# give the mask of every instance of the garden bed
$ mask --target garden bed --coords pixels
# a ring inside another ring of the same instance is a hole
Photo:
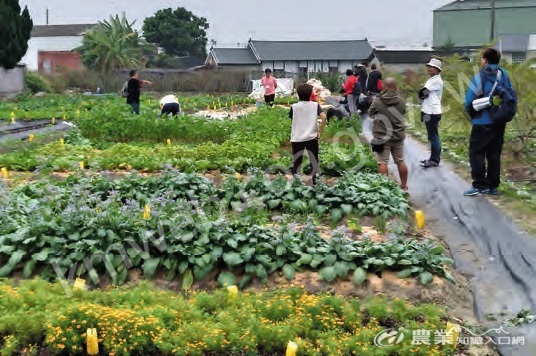
[[[430,346],[413,346],[408,335],[405,342],[380,350],[373,340],[382,329],[393,328],[405,333],[420,329],[445,329],[447,319],[473,323],[472,300],[466,279],[451,268],[452,259],[443,242],[413,227],[407,193],[387,177],[370,172],[377,166],[368,148],[358,141],[359,123],[346,121],[330,123],[322,136],[320,156],[324,177],[314,188],[284,174],[290,165],[288,110],[263,108],[236,120],[207,120],[187,116],[160,119],[148,100],[141,116],[130,115],[118,98],[85,99],[60,97],[18,104],[29,119],[56,110],[61,102],[63,115],[74,115],[78,129],[66,136],[63,143],[29,143],[17,151],[0,156],[0,165],[14,171],[7,185],[0,181],[0,277],[14,278],[0,285],[5,297],[0,299],[0,333],[5,337],[1,348],[29,354],[82,354],[86,327],[98,327],[101,353],[127,354],[283,354],[289,340],[298,342],[300,354],[431,354],[446,355],[469,352],[464,345]],[[208,96],[181,100],[186,109],[196,111],[212,106],[219,110],[239,105],[236,97],[217,98]],[[72,289],[75,278],[83,278],[87,291]],[[236,285],[239,291],[236,299],[225,288]],[[62,283],[51,286],[33,277]],[[0,105],[0,114],[10,108]]]

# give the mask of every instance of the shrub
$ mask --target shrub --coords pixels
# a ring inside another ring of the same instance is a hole
[[[26,71],[24,78],[24,84],[25,88],[33,94],[40,92],[44,92],[49,93],[53,92],[53,88],[50,82],[45,78],[38,73],[30,71]]]

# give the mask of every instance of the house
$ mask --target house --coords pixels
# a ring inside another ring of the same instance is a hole
[[[374,53],[377,59],[381,64],[383,69],[390,72],[404,73],[408,70],[416,71],[420,69],[434,57],[448,57],[458,52],[450,51],[435,50],[430,47],[423,47],[415,48],[375,48]],[[464,53],[457,53],[462,55]]]
[[[484,44],[492,42],[492,34],[494,39],[503,34],[517,34],[536,33],[536,0],[457,0],[433,11],[433,44],[434,48],[449,46],[465,48],[480,48]]]
[[[217,69],[223,69],[256,72],[260,73],[267,68],[271,69],[276,77],[291,77],[306,76],[311,73],[323,72],[328,73],[342,73],[363,61],[374,62],[373,48],[367,39],[361,40],[308,41],[259,41],[250,39],[246,47],[238,48],[211,48],[205,66]]]
[[[58,73],[64,71],[70,71],[84,69],[78,53],[71,51],[83,44],[82,43],[83,36],[86,31],[98,25],[96,24],[71,24],[67,25],[34,25],[28,45],[28,50],[22,61],[29,70],[37,70],[42,73],[51,74]]]
[[[536,58],[536,35],[526,34],[510,34],[508,35],[500,35],[495,45],[496,48],[502,52],[503,58],[512,63],[522,63],[528,59],[532,59]]]
[[[245,48],[216,48],[212,47],[208,55],[205,65],[210,68],[240,71],[260,71],[260,62],[249,47]]]

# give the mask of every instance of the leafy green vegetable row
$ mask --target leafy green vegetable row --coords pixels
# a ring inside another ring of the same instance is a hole
[[[128,267],[141,267],[146,276],[151,276],[159,269],[167,269],[169,279],[180,273],[187,281],[193,278],[202,279],[214,270],[227,270],[245,275],[240,284],[245,286],[254,276],[263,280],[279,268],[291,280],[296,270],[309,269],[318,270],[321,278],[329,282],[338,277],[344,278],[351,272],[356,283],[364,282],[366,271],[399,270],[401,276],[419,275],[423,283],[429,282],[434,274],[451,279],[442,266],[451,262],[439,247],[408,240],[399,239],[377,244],[368,240],[356,241],[337,233],[329,240],[323,239],[311,224],[296,232],[290,225],[277,228],[254,225],[240,219],[232,221],[222,215],[216,220],[207,215],[198,202],[172,198],[172,192],[152,200],[150,215],[143,219],[144,209],[136,200],[123,197],[113,191],[103,200],[102,194],[93,193],[79,185],[74,185],[69,195],[60,193],[61,187],[49,186],[35,190],[28,195],[7,193],[2,195],[2,232],[0,236],[0,277],[8,276],[18,268],[22,268],[24,276],[30,277],[38,265],[44,267],[42,275],[52,277],[52,272],[87,274],[96,284],[103,273],[108,274],[114,283],[120,284],[126,281]]]
[[[5,102],[0,103],[0,120],[9,120],[13,112],[17,119],[49,119],[53,117],[58,119],[64,117],[70,120],[92,116],[93,111],[97,111],[111,119],[117,114],[130,113],[125,104],[125,100],[118,95],[110,95],[102,96],[68,95],[49,95],[42,97],[25,98],[24,100]],[[217,96],[207,95],[179,96],[182,109],[186,111],[229,108],[235,106],[255,104],[254,100],[241,95],[225,95]],[[153,116],[159,111],[158,100],[142,95],[142,116]],[[296,98],[278,98],[276,104],[286,104],[296,102]]]
[[[312,211],[318,214],[330,209],[332,217],[354,211],[364,215],[370,212],[369,205],[379,206],[381,215],[405,214],[407,199],[397,186],[374,174],[347,174],[333,188],[320,184],[316,190],[295,181],[284,186],[284,179],[263,182],[260,173],[247,183],[229,177],[220,190],[206,179],[190,174],[183,174],[169,170],[158,177],[141,177],[135,174],[121,180],[115,180],[105,175],[88,177],[72,176],[55,184],[43,181],[16,189],[3,188],[0,209],[0,276],[8,276],[18,267],[23,268],[24,276],[30,276],[37,265],[46,262],[45,274],[53,272],[51,261],[56,261],[60,269],[75,269],[77,274],[88,272],[95,280],[100,272],[107,272],[116,284],[124,282],[127,274],[127,266],[142,267],[146,275],[151,275],[159,268],[166,268],[171,278],[178,273],[203,278],[215,268],[244,272],[247,283],[254,275],[262,279],[281,268],[289,279],[295,270],[306,267],[319,270],[322,278],[329,281],[353,271],[356,282],[363,278],[366,270],[378,271],[387,268],[401,271],[401,276],[419,274],[424,283],[434,274],[445,276],[441,264],[450,262],[442,254],[441,248],[403,240],[374,244],[369,241],[354,241],[341,235],[326,241],[310,226],[300,231],[287,227],[274,228],[251,225],[247,218],[230,221],[221,211],[230,205],[236,210],[252,209],[257,210],[263,206],[273,209],[288,208],[292,211]],[[83,259],[92,259],[95,271],[88,267]],[[304,200],[316,202],[313,209],[309,204],[303,205]],[[92,257],[103,253],[105,257],[93,261]],[[121,257],[117,251],[127,251]],[[252,196],[253,188],[257,193],[257,197]],[[145,211],[147,204],[151,211]]]
[[[218,169],[225,172],[243,172],[252,167],[269,168],[276,171],[288,170],[291,164],[291,153],[289,147],[282,147],[288,140],[290,123],[288,118],[280,118],[284,110],[273,110],[262,110],[254,116],[240,119],[234,123],[209,124],[206,120],[187,118],[185,127],[191,126],[196,130],[185,131],[184,140],[194,142],[206,134],[202,127],[212,128],[216,142],[208,140],[195,145],[179,144],[173,141],[167,146],[162,135],[162,144],[146,143],[109,143],[102,141],[109,137],[119,139],[120,132],[131,132],[124,139],[130,138],[139,129],[133,124],[146,122],[150,125],[162,125],[164,132],[173,126],[182,127],[181,121],[165,120],[158,122],[147,119],[132,119],[133,129],[129,131],[126,127],[130,118],[126,118],[117,128],[114,122],[96,122],[92,137],[100,141],[93,143],[84,137],[80,131],[74,131],[66,137],[64,147],[58,142],[42,145],[36,142],[28,144],[22,149],[0,156],[0,166],[19,171],[31,171],[44,168],[56,171],[71,171],[77,169],[81,160],[87,168],[95,170],[111,170],[132,169],[148,172],[159,171],[165,163],[186,172],[201,172]],[[369,148],[350,140],[351,132],[356,132],[358,123],[354,121],[344,121],[331,123],[326,129],[320,147],[320,164],[324,174],[333,176],[350,169],[375,170],[376,165]],[[218,143],[217,132],[228,132],[223,144]],[[348,137],[331,142],[332,137],[345,133]],[[206,132],[208,139],[213,134]]]

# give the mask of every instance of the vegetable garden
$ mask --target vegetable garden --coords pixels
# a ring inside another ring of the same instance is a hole
[[[464,346],[434,344],[434,331],[445,329],[449,314],[432,297],[407,302],[416,289],[426,296],[430,289],[457,299],[452,293],[463,280],[450,266],[453,262],[440,242],[414,226],[407,194],[393,180],[375,173],[376,166],[369,148],[356,139],[361,128],[356,121],[330,122],[321,138],[320,155],[323,177],[315,187],[288,174],[291,163],[288,105],[292,100],[279,100],[273,109],[261,107],[235,119],[211,120],[196,115],[201,109],[234,110],[253,104],[241,96],[189,96],[180,101],[186,116],[159,118],[154,99],[143,97],[141,116],[131,115],[120,97],[56,96],[0,104],[1,128],[9,128],[12,122],[30,122],[34,120],[71,121],[76,127],[64,133],[48,133],[15,143],[2,136],[0,167],[6,168],[0,184],[0,293],[0,329],[2,354],[85,354],[86,328],[98,328],[100,351],[116,355],[165,354],[284,354],[290,340],[296,343],[299,354],[406,355],[447,355],[465,351]],[[378,295],[371,281],[393,276],[413,289],[400,292],[401,299]],[[374,343],[375,335],[386,328],[399,328],[409,335],[402,343],[379,349]],[[412,345],[410,335],[413,329],[433,330],[429,344]],[[343,284],[345,293],[336,293]]]

